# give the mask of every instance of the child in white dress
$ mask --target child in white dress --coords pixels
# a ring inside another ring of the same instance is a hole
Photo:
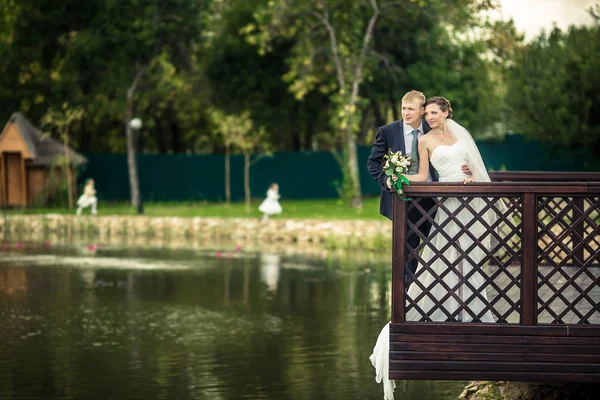
[[[97,212],[97,201],[96,192],[94,186],[94,179],[89,179],[86,184],[83,193],[77,202],[78,207],[77,211],[77,215],[81,214],[83,208],[91,207],[91,212],[94,216]]]
[[[263,221],[267,221],[270,215],[279,214],[282,212],[282,208],[278,200],[281,197],[278,193],[278,184],[272,183],[269,188],[267,192],[267,196],[265,200],[261,203],[258,209],[263,213]]]

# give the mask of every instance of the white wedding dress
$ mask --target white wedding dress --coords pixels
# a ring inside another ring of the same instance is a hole
[[[258,210],[266,215],[270,215],[279,214],[282,212],[282,208],[278,200],[280,197],[276,190],[268,189],[266,198],[259,206]]]
[[[429,161],[438,172],[440,182],[460,182],[469,177],[462,173],[462,166],[466,163],[471,166],[473,161],[469,158],[468,141],[460,140],[451,145],[441,145],[435,148]],[[417,304],[424,314],[434,309],[429,316],[430,321],[442,322],[452,320],[432,300],[445,298],[449,292],[440,284],[432,273],[419,265],[413,279],[427,288],[426,294],[420,298]],[[379,336],[370,359],[376,370],[376,382],[383,383],[385,400],[392,400],[395,382],[389,379],[389,323],[384,326]],[[441,258],[437,257],[432,249],[441,249],[449,243],[444,236],[436,232],[430,239],[432,244],[425,247],[421,256],[423,260],[429,264],[432,271],[439,277],[450,266]],[[469,249],[473,242],[466,233],[460,233],[462,229],[456,223],[451,221],[443,228],[450,238],[457,239],[442,254],[452,264],[460,255],[458,249]],[[473,321],[471,314],[479,316],[485,308],[484,303],[487,299],[485,288],[481,290],[473,300],[465,302],[473,293],[468,285],[462,284],[453,294],[460,297],[466,304],[471,313],[464,311],[459,314],[463,322]],[[460,280],[456,270],[463,276],[468,275],[475,266],[464,260],[452,271],[442,278],[449,288],[456,288]],[[457,213],[457,218],[465,227],[475,217],[468,209],[463,209]],[[442,304],[443,308],[452,314],[460,307],[455,297],[450,296]],[[484,288],[484,279],[480,272],[475,272],[468,280],[473,288]],[[423,321],[422,312],[412,307],[406,314],[406,321]],[[452,213],[461,206],[460,200],[453,198],[446,198],[443,205]],[[484,255],[483,249],[477,247],[468,253],[469,258],[477,265]],[[414,300],[422,294],[422,288],[414,282],[409,286],[408,297]],[[485,228],[481,223],[477,222],[468,228],[475,238],[480,237]],[[449,218],[447,212],[440,207],[436,213],[435,220],[436,224],[441,224]],[[496,322],[488,309],[479,319],[482,322]],[[473,201],[469,204],[476,211],[480,211],[483,205],[483,201]],[[489,248],[489,241],[483,246]]]
[[[425,247],[421,256],[435,274],[419,265],[414,277],[427,289],[427,294],[421,297],[422,289],[418,284],[410,284],[407,296],[414,301],[421,295],[417,304],[424,314],[433,309],[429,317],[431,321],[446,321],[451,319],[443,310],[447,311],[452,315],[460,306],[455,296],[447,296],[448,290],[437,281],[436,276],[441,276],[449,267],[444,258],[452,264],[461,257],[459,249],[468,250],[470,261],[464,260],[443,278],[445,284],[451,289],[456,288],[452,292],[463,300],[470,312],[464,310],[456,316],[463,322],[471,322],[474,316],[479,316],[485,308],[487,298],[485,290],[478,292],[471,301],[466,302],[473,294],[472,288],[484,288],[485,280],[478,271],[469,276],[486,254],[480,246],[473,247],[473,239],[456,223],[452,221],[444,226],[443,230],[454,242],[449,246],[445,236],[438,232],[429,237],[431,244]],[[458,141],[451,145],[441,145],[435,148],[429,160],[439,174],[439,182],[460,182],[469,177],[462,172],[462,165],[469,162],[464,141]],[[443,205],[452,213],[459,209],[457,217],[461,224],[469,227],[469,233],[478,239],[486,228],[479,222],[468,225],[476,217],[469,209],[461,208],[462,204],[457,198],[445,198]],[[422,319],[421,311],[413,307],[407,313],[406,321],[418,321]],[[449,218],[447,211],[439,207],[436,213],[435,222],[440,225]],[[488,309],[483,315],[478,318],[481,322],[496,322]],[[484,203],[480,201],[473,201],[469,203],[475,212],[481,212]],[[432,300],[448,297],[439,308]],[[437,257],[432,249],[441,249],[448,248],[440,254],[444,257]],[[463,276],[468,276],[469,285],[459,283]],[[489,248],[489,234],[483,242],[484,248]]]

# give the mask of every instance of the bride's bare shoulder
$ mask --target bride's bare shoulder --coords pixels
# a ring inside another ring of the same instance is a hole
[[[420,144],[424,145],[427,147],[429,146],[431,142],[431,138],[428,137],[428,135],[422,135],[418,140]]]

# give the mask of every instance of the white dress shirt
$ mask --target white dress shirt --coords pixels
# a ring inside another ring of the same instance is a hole
[[[411,157],[410,151],[411,153],[413,138],[413,132],[414,128],[407,124],[403,120],[403,129],[406,154]],[[419,138],[425,134],[422,121],[417,129],[419,130],[418,136]],[[432,182],[431,172],[428,170],[428,177],[427,181]]]

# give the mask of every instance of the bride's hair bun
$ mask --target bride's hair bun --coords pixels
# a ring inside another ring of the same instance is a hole
[[[444,112],[448,111],[448,115],[447,118],[451,119],[453,114],[453,113],[450,101],[444,97],[440,96],[436,96],[428,99],[427,100],[424,106],[425,107],[427,107],[427,105],[434,104],[438,105],[443,112]]]

